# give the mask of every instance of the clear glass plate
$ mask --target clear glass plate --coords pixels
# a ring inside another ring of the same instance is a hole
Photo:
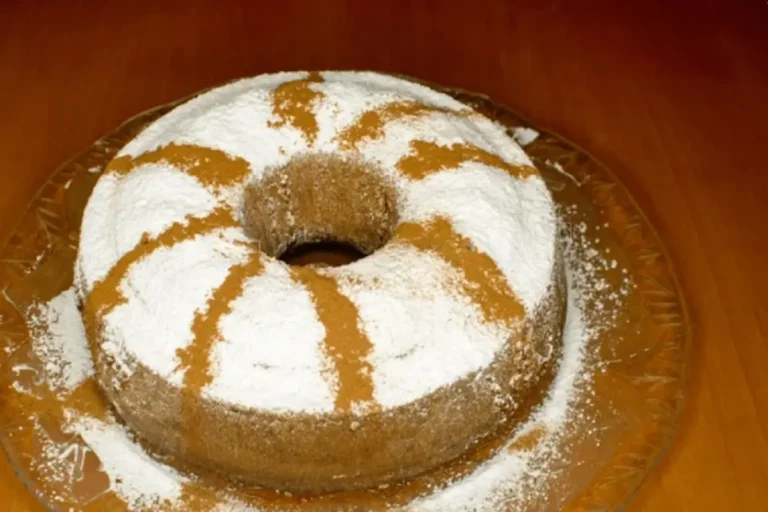
[[[450,94],[501,121],[512,130],[529,127],[541,132],[525,149],[543,173],[558,204],[574,213],[566,220],[572,224],[583,223],[599,242],[600,250],[610,253],[636,284],[627,297],[618,323],[601,335],[593,348],[601,370],[593,373],[592,391],[574,406],[593,420],[586,431],[575,431],[563,439],[563,452],[569,455],[552,474],[546,493],[529,506],[534,510],[604,511],[623,508],[670,443],[682,405],[690,336],[689,322],[679,287],[668,258],[653,228],[621,183],[612,174],[583,151],[559,137],[544,132],[484,96],[457,90],[443,89]],[[100,172],[113,155],[149,123],[175,106],[179,102],[150,110],[130,120],[56,171],[42,188],[0,254],[0,338],[0,441],[15,470],[30,490],[51,510],[127,510],[126,505],[109,490],[110,483],[94,453],[83,440],[61,432],[61,415],[41,379],[41,363],[31,349],[29,333],[24,314],[28,305],[51,299],[70,286],[82,210]],[[190,489],[201,508],[216,502],[217,494],[210,484]],[[102,410],[108,408],[94,386],[76,399]],[[67,477],[49,474],[40,461],[56,457]],[[618,289],[622,274],[607,269],[604,277]],[[243,489],[241,498],[263,498]],[[317,508],[336,510],[329,502]]]

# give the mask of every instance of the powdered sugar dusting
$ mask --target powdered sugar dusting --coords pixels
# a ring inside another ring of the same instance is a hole
[[[461,512],[498,510],[510,496],[523,491],[527,483],[525,476],[534,474],[537,469],[534,465],[547,463],[548,449],[564,427],[571,411],[571,405],[578,391],[577,381],[589,377],[585,374],[584,361],[584,350],[592,334],[586,326],[582,302],[576,293],[569,293],[566,324],[563,335],[564,350],[558,372],[548,397],[515,436],[493,457],[467,477],[454,483],[446,489],[416,502],[411,510],[422,512]],[[545,437],[533,450],[509,450],[517,439],[530,432],[534,428],[544,429]],[[568,268],[569,291],[573,291],[574,269]]]
[[[103,470],[109,477],[112,489],[133,510],[159,509],[161,504],[172,505],[180,496],[186,479],[174,470],[155,461],[130,437],[127,431],[113,420],[106,422],[89,417],[75,417],[67,430],[80,436],[98,456]]]
[[[185,347],[194,339],[191,327],[195,311],[204,306],[211,293],[226,277],[231,266],[244,260],[246,253],[245,247],[232,242],[243,239],[239,230],[225,229],[206,235],[202,235],[169,248],[161,248],[140,261],[131,268],[121,288],[130,301],[115,308],[106,318],[106,338],[112,353],[118,353],[122,346],[128,348],[133,356],[149,368],[176,385],[181,383],[183,375],[178,369],[177,349]],[[146,340],[156,340],[152,344]]]
[[[174,222],[178,222],[189,216],[201,217],[210,212],[216,205],[216,199],[212,193],[191,176],[178,172],[171,165],[155,164],[147,164],[139,167],[121,179],[120,184],[113,197],[114,221],[116,250],[118,254],[125,254],[135,246],[145,234],[152,236],[158,235]],[[146,215],[146,211],[151,211],[153,215]]]
[[[94,373],[90,352],[84,342],[85,331],[80,313],[77,307],[75,291],[70,288],[46,303],[33,306],[27,316],[33,340],[33,352],[44,364],[45,376],[48,386],[59,393],[65,393],[73,390]]]
[[[154,122],[120,151],[117,156],[128,155],[137,156],[145,152],[154,150],[175,141],[179,141],[222,150],[234,149],[232,155],[243,156],[242,152],[254,151],[251,163],[259,164],[268,158],[261,157],[262,144],[254,144],[256,140],[265,142],[270,150],[277,147],[269,145],[277,131],[267,126],[264,120],[272,117],[268,101],[268,93],[281,83],[307,77],[307,72],[285,72],[239,80],[212,90],[186,102]],[[234,106],[247,106],[251,109],[231,108]],[[248,135],[256,138],[244,140]]]
[[[512,136],[514,139],[520,146],[524,147],[530,144],[536,140],[540,136],[539,132],[533,129],[525,127],[518,127],[513,130]]]
[[[476,246],[494,260],[529,313],[533,312],[544,296],[548,288],[541,283],[549,283],[556,252],[555,238],[556,222],[553,203],[541,178],[534,175],[524,180],[511,180],[504,171],[473,162],[466,162],[457,170],[435,174],[408,187],[402,217],[410,221],[425,221],[437,215],[447,215],[458,232],[473,241]]]
[[[504,510],[526,512],[539,500],[546,500],[553,465],[563,462],[564,453],[557,449],[569,434],[594,419],[578,415],[573,406],[580,397],[592,392],[590,384],[595,361],[589,359],[589,347],[605,329],[612,326],[621,301],[617,295],[603,293],[608,287],[600,273],[611,265],[594,247],[594,243],[578,225],[573,230],[561,223],[567,264],[568,299],[566,322],[563,334],[563,353],[557,373],[547,398],[500,451],[468,476],[410,505],[409,510],[416,512],[464,512]],[[519,441],[537,430],[542,437],[532,446],[518,446]],[[573,210],[561,212],[564,217],[578,212]],[[626,281],[622,288],[632,285]]]
[[[386,408],[414,400],[454,379],[486,367],[504,345],[504,332],[496,326],[483,323],[480,309],[463,296],[456,293],[461,278],[454,269],[434,255],[418,251],[412,247],[388,246],[369,257],[347,266],[343,273],[338,271],[341,290],[356,303],[366,333],[375,348],[370,360],[373,364],[376,401]]]
[[[223,340],[213,348],[214,373],[219,376],[205,391],[206,395],[216,397],[223,401],[287,412],[295,411],[332,412],[336,392],[332,386],[335,376],[330,371],[331,365],[323,351],[325,328],[318,318],[309,293],[293,281],[285,266],[273,261],[268,264],[263,274],[251,279],[242,296],[233,303],[233,313],[225,317],[220,324]],[[259,325],[258,330],[254,330],[253,324]]]
[[[155,461],[132,439],[124,428],[111,418],[104,421],[68,409],[64,414],[63,431],[67,434],[80,436],[88,447],[76,443],[63,445],[53,441],[51,433],[39,422],[34,423],[43,451],[50,460],[40,466],[40,470],[47,478],[74,486],[82,476],[85,457],[89,449],[97,455],[110,480],[111,488],[133,510],[156,508],[161,503],[170,503],[178,497],[186,479],[173,470]],[[93,375],[93,365],[74,289],[70,288],[47,302],[33,306],[28,314],[27,319],[31,331],[32,349],[41,362],[45,373],[45,383],[49,389],[64,398]]]

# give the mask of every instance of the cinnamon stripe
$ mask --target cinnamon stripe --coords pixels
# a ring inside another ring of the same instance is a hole
[[[416,118],[435,113],[440,113],[454,115],[471,115],[475,113],[471,110],[463,111],[457,111],[445,108],[428,105],[414,101],[403,101],[386,104],[365,112],[337,136],[343,149],[350,149],[355,147],[364,140],[376,140],[384,136],[384,128],[387,123],[404,118]]]
[[[143,153],[135,158],[125,155],[112,160],[107,167],[105,171],[120,175],[124,175],[142,165],[165,162],[198,179],[203,185],[212,187],[229,186],[243,181],[250,175],[250,167],[247,161],[241,158],[232,156],[221,150],[185,144],[171,143],[163,147]]]
[[[180,361],[180,367],[185,370],[183,386],[194,395],[198,395],[204,387],[212,382],[213,378],[210,367],[211,363],[210,356],[215,343],[221,339],[219,327],[220,319],[232,312],[232,303],[243,294],[245,284],[249,279],[262,273],[264,266],[259,252],[251,251],[246,261],[231,267],[228,274],[219,287],[215,290],[204,308],[199,309],[195,313],[191,329],[194,337],[192,342],[186,347],[177,350],[177,355]]]
[[[320,320],[325,327],[326,333],[324,344],[326,354],[332,359],[338,380],[338,387],[335,402],[336,410],[348,411],[355,405],[374,405],[373,400],[374,389],[371,363],[366,360],[372,351],[372,344],[360,327],[359,313],[354,303],[340,291],[338,284],[334,278],[323,275],[308,267],[292,267],[292,276],[298,282],[304,285],[311,295]]]
[[[325,81],[319,72],[310,72],[306,78],[285,82],[276,87],[272,93],[273,114],[278,119],[269,123],[269,127],[278,128],[288,124],[301,131],[310,144],[314,143],[319,129],[318,123],[314,111],[314,107],[317,102],[324,97],[323,93],[312,89],[311,84]]]
[[[401,243],[410,245],[420,250],[434,253],[461,273],[464,278],[463,291],[481,310],[486,321],[493,322],[507,322],[520,318],[524,315],[524,308],[509,285],[503,274],[491,257],[477,249],[469,239],[456,232],[448,219],[442,217],[438,217],[425,224],[413,223],[404,223],[397,228],[392,243]]]
[[[538,171],[534,167],[511,165],[497,155],[486,151],[470,143],[455,143],[449,146],[441,146],[435,143],[421,140],[415,140],[410,143],[411,152],[400,160],[396,166],[402,173],[414,180],[420,180],[440,171],[457,168],[465,162],[475,162],[498,168],[505,171],[515,178],[525,178],[532,175],[538,175]]]
[[[203,234],[208,233],[220,228],[233,227],[239,225],[227,207],[218,207],[204,217],[186,217],[184,221],[174,223],[159,235],[153,238],[146,233],[137,245],[121,257],[104,278],[95,284],[88,297],[86,306],[88,315],[91,319],[102,318],[127,300],[120,289],[120,285],[132,266],[143,258],[163,247],[170,247]]]

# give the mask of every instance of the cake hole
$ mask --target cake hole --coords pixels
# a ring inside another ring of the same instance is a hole
[[[385,178],[385,174],[371,164],[358,159],[326,154],[309,154],[295,157],[284,166],[266,170],[261,178],[246,186],[243,204],[246,230],[260,250],[291,265],[313,265],[342,266],[372,253],[384,245],[391,238],[398,221],[396,188]]]
[[[302,266],[339,267],[354,262],[366,256],[355,247],[349,244],[332,241],[324,241],[320,242],[300,244],[290,248],[279,257],[280,260],[293,266]]]

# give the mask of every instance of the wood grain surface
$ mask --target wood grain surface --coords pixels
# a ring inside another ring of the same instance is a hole
[[[768,271],[768,156],[768,5],[764,0],[677,2],[554,1],[506,2],[240,2],[28,2],[3,0],[0,11],[0,244],[38,187],[58,165],[133,114],[228,79],[276,70],[338,68],[379,70],[402,73],[486,93],[590,151],[625,182],[660,233],[674,259],[694,320],[694,339],[687,406],[673,446],[631,504],[629,511],[768,511]],[[0,460],[0,495],[3,511],[40,510],[5,462]]]

